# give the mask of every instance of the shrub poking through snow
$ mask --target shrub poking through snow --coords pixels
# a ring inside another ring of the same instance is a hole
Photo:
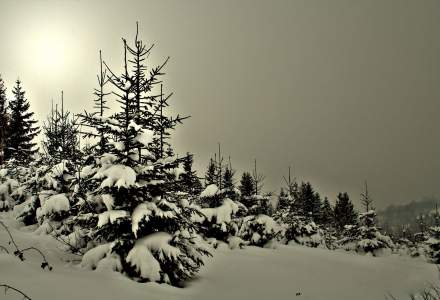
[[[248,216],[243,218],[243,221],[239,231],[239,235],[243,240],[248,241],[250,245],[261,246],[261,247],[266,246],[277,239],[282,236],[283,230],[279,224],[274,220],[270,217],[266,215],[261,214],[254,216]]]

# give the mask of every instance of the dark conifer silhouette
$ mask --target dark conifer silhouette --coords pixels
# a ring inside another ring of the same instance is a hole
[[[68,111],[64,109],[64,101],[63,90],[61,93],[61,109],[56,105],[54,110],[53,105],[51,112],[43,126],[44,139],[43,142],[43,150],[53,161],[53,163],[58,163],[64,160],[75,162],[80,158],[79,143],[79,127],[77,118]]]
[[[254,188],[254,182],[252,176],[249,172],[244,172],[241,177],[239,189],[242,197],[250,197],[252,194],[253,196]]]
[[[336,224],[337,229],[342,230],[345,225],[353,225],[357,224],[357,214],[354,209],[352,202],[351,202],[347,193],[338,193],[337,199],[334,210],[335,226]]]
[[[20,80],[17,80],[13,90],[14,97],[9,101],[10,119],[10,127],[15,130],[8,130],[6,141],[5,155],[5,159],[15,159],[20,164],[24,164],[32,160],[32,156],[38,151],[37,145],[33,140],[39,134],[39,129],[36,125],[37,122],[33,118],[34,113],[30,111],[30,106],[28,101],[25,97],[25,92],[22,87]]]
[[[6,138],[8,123],[7,105],[6,88],[3,80],[0,75],[0,165],[3,164],[4,160],[4,151],[6,140]]]

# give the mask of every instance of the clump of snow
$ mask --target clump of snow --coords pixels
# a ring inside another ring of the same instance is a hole
[[[177,208],[173,203],[174,207],[168,202],[173,210],[169,211],[165,211],[158,207],[155,203],[151,202],[146,203],[142,203],[137,206],[134,210],[132,214],[132,231],[137,238],[137,232],[139,228],[139,223],[143,220],[148,221],[151,216],[157,216],[163,218],[175,218],[175,213],[177,210]],[[164,202],[160,202],[163,204]]]
[[[106,207],[109,211],[113,209],[114,201],[114,199],[112,195],[110,194],[102,194],[101,197],[102,201]]]
[[[113,145],[115,149],[119,151],[123,151],[125,150],[125,146],[123,142],[119,141],[118,142],[114,141],[108,143],[111,145]]]
[[[101,156],[100,163],[101,161],[101,165],[106,166],[113,164],[117,159],[117,156],[113,154],[109,153],[105,153]]]
[[[232,236],[228,238],[228,243],[229,247],[231,250],[240,248],[240,249],[244,247],[245,246],[249,245],[249,241],[245,241],[239,237],[237,236]]]
[[[210,184],[212,185],[208,185],[205,189],[200,195],[200,197],[204,198],[207,197],[212,197],[219,193],[219,188],[214,184]]]
[[[232,219],[232,216],[238,212],[239,208],[238,204],[226,197],[223,201],[221,206],[214,208],[205,208],[199,209],[204,218],[200,218],[194,217],[196,222],[202,222],[206,219],[209,222],[214,222],[222,226],[223,231],[226,231],[226,224],[230,223]]]
[[[141,130],[143,131],[138,132],[134,140],[145,146],[148,146],[153,140],[153,138],[154,132],[146,129]]]
[[[97,227],[99,228],[109,223],[114,223],[117,219],[122,218],[123,218],[129,215],[127,211],[123,210],[110,210],[99,214],[98,217],[98,222]]]
[[[179,249],[169,244],[172,238],[170,234],[163,232],[158,232],[149,235],[137,241],[134,246],[129,252],[127,256],[126,261],[132,265],[142,278],[154,281],[160,281],[162,271],[159,263],[152,253],[157,253],[158,257],[162,259],[168,259],[176,260],[181,253]]]
[[[57,164],[54,166],[52,168],[50,172],[52,177],[58,177],[62,175],[66,172],[68,171],[67,165],[67,161],[65,160],[63,160],[63,161],[58,164]]]
[[[105,257],[98,262],[96,266],[96,270],[99,271],[105,272],[112,271],[117,271],[119,272],[123,270],[121,260],[119,255],[112,253],[107,253]]]
[[[8,170],[6,169],[0,169],[0,178],[3,178],[7,176],[8,172]]]
[[[136,178],[136,174],[134,170],[128,166],[122,165],[113,165],[99,172],[93,178],[100,178],[107,177],[102,182],[100,186],[102,188],[107,187],[111,187],[115,186],[119,188],[122,187],[128,188],[129,187],[135,185]]]
[[[95,173],[96,169],[92,166],[90,165],[86,165],[77,173],[77,177],[84,178],[88,177]]]
[[[37,217],[45,216],[54,213],[58,213],[63,211],[67,211],[70,209],[70,205],[69,200],[66,196],[65,194],[58,194],[50,196],[46,199],[45,200],[41,207],[37,209]]]
[[[112,243],[107,243],[105,244],[99,245],[91,249],[85,253],[82,259],[81,264],[82,267],[90,269],[95,269],[97,266],[99,261],[101,260],[111,251]]]
[[[185,174],[186,172],[183,167],[184,166],[180,165],[179,166],[173,169],[172,168],[172,172],[174,175],[176,180],[179,179],[180,175]]]

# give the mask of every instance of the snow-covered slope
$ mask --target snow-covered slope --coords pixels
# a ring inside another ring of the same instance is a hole
[[[425,263],[419,260],[394,256],[377,258],[333,251],[296,246],[281,246],[277,249],[264,249],[251,247],[241,250],[232,250],[222,247],[214,252],[213,258],[209,259],[196,280],[189,282],[187,287],[182,289],[154,283],[137,283],[116,272],[104,271],[90,271],[79,267],[76,262],[66,262],[79,258],[72,255],[67,255],[59,248],[63,246],[49,236],[44,235],[40,236],[30,232],[32,228],[19,228],[18,223],[12,220],[9,214],[1,213],[0,219],[8,225],[19,247],[36,246],[45,253],[50,264],[55,268],[51,271],[41,269],[41,260],[37,254],[30,252],[25,255],[27,259],[23,262],[14,256],[6,254],[0,250],[0,284],[7,284],[19,288],[33,299],[62,299],[66,300],[89,299],[214,299],[335,299],[385,299],[385,295],[389,292],[401,299],[407,299],[407,293],[422,288],[427,281],[435,282],[438,278],[435,265]],[[12,245],[7,244],[8,236],[6,232],[0,227],[0,245],[12,250]],[[0,290],[0,299],[23,299],[9,289],[6,295]]]

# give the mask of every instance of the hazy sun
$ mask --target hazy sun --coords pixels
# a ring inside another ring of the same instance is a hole
[[[66,71],[69,66],[70,59],[74,45],[71,41],[68,34],[61,32],[55,28],[45,28],[34,32],[29,35],[28,44],[26,51],[31,64],[36,68],[46,74],[56,75]]]

